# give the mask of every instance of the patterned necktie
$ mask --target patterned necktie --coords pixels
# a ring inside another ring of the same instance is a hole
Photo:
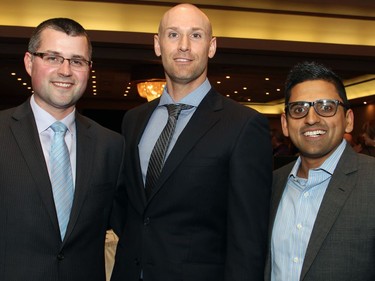
[[[186,110],[191,108],[194,106],[183,104],[169,104],[164,106],[167,106],[169,116],[168,121],[166,125],[160,135],[155,145],[151,154],[148,166],[146,178],[146,182],[145,187],[146,197],[149,198],[152,191],[156,185],[158,179],[164,164],[167,150],[173,135],[177,120],[181,110]]]
[[[50,158],[51,181],[54,199],[60,230],[62,240],[63,240],[69,220],[73,199],[73,182],[72,175],[69,152],[64,138],[67,128],[63,123],[58,121],[50,126],[54,132],[53,140],[51,145]]]

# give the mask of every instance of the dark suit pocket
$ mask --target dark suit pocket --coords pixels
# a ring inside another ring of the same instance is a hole
[[[224,280],[224,264],[206,263],[184,263],[182,268],[183,272],[183,281],[209,281],[213,280],[217,281]]]

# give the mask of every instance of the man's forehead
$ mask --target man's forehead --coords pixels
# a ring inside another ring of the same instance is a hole
[[[302,98],[306,101],[313,101],[317,99],[336,99],[340,98],[339,94],[334,84],[327,81],[321,80],[309,80],[297,84],[291,89],[290,94],[290,100],[300,99]]]

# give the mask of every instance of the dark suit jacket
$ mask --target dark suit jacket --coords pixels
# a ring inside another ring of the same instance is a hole
[[[153,101],[128,112],[124,118],[123,127],[126,143],[126,191],[119,200],[118,208],[127,209],[121,213],[127,213],[125,228],[116,230],[120,237],[112,280],[138,281],[142,268],[144,281],[169,281],[184,280],[188,281],[213,280],[262,280],[265,260],[272,168],[272,151],[268,126],[266,118],[257,112],[236,103],[211,90],[202,101],[180,136],[166,162],[155,191],[147,202],[145,195],[141,172],[138,145],[146,125],[159,100]]]
[[[307,281],[371,281],[375,280],[375,161],[373,157],[364,156],[355,152],[351,147],[347,145],[331,179],[323,199],[312,231],[302,269],[300,280]],[[278,206],[290,172],[295,162],[279,169],[274,172],[273,192],[271,205],[270,234]],[[270,258],[269,253],[265,274],[265,280],[270,280]]]
[[[115,189],[118,184],[124,149],[124,141],[121,135],[108,130],[77,113],[76,119],[77,137],[77,166],[75,192],[69,225],[63,243],[61,241],[50,181],[32,111],[28,101],[18,107],[0,112],[0,281],[77,281],[90,280],[105,281],[104,252],[104,243],[109,214],[112,206]]]

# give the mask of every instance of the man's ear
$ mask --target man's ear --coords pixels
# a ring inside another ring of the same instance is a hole
[[[154,35],[154,51],[157,57],[160,57],[161,55],[160,45],[159,41],[159,37],[158,35]]]
[[[31,76],[32,68],[33,61],[32,60],[32,54],[28,52],[26,52],[24,56],[24,62],[25,68],[28,74]]]
[[[289,134],[287,121],[287,117],[285,113],[282,113],[281,116],[281,121],[280,119],[281,123],[282,131],[285,137],[289,137]]]

